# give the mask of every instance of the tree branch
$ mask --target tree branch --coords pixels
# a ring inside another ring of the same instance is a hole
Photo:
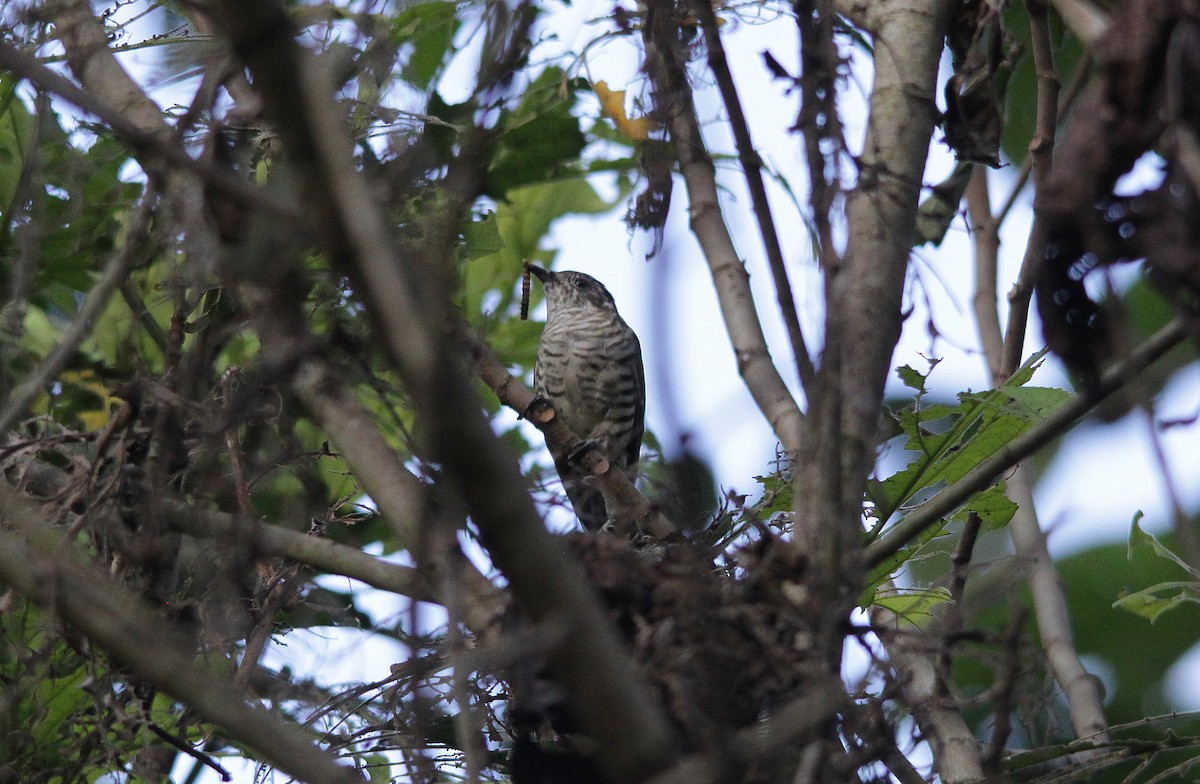
[[[297,225],[304,224],[304,217],[294,205],[287,204],[229,172],[193,158],[181,147],[155,106],[153,113],[143,109],[126,116],[115,102],[123,96],[128,101],[129,90],[140,90],[113,58],[116,68],[90,69],[82,89],[9,43],[0,41],[0,66],[58,96],[100,119],[131,149],[145,171],[173,177],[178,171],[186,172],[241,204]],[[80,31],[88,26],[87,21],[77,18],[72,22],[76,35],[62,39],[70,54],[78,46],[85,46],[79,39],[87,38],[91,47],[90,36],[81,36]],[[118,87],[105,89],[103,80],[114,80],[121,83]],[[93,64],[100,63],[101,55],[94,51],[90,58]],[[141,106],[141,100],[132,99],[132,103]],[[199,200],[198,192],[190,198]],[[192,208],[200,209],[198,200]],[[196,218],[198,212],[189,215]]]
[[[1008,481],[1006,493],[1019,508],[1007,528],[1019,559],[1023,565],[1032,595],[1039,636],[1051,672],[1068,700],[1073,726],[1079,737],[1103,736],[1105,724],[1100,683],[1086,671],[1074,647],[1066,598],[1036,514],[1028,468],[1018,464]],[[1018,280],[1009,296],[1010,310],[1004,342],[997,346],[993,333],[996,327],[994,308],[989,312],[983,300],[995,303],[995,260],[999,238],[984,194],[974,193],[972,216],[979,215],[976,223],[989,232],[979,231],[976,236],[976,264],[980,271],[977,284],[976,307],[981,335],[987,333],[989,339],[983,343],[995,384],[1015,372],[1023,353],[1033,282],[1040,266],[1046,239],[1045,221],[1035,212]],[[1027,0],[1037,87],[1036,130],[1028,148],[1035,187],[1041,188],[1052,166],[1055,135],[1060,114],[1060,84],[1052,57],[1048,9],[1042,0]],[[988,223],[978,224],[986,211]]]
[[[798,449],[803,415],[772,361],[755,307],[746,269],[738,255],[721,210],[713,162],[704,144],[686,72],[677,49],[678,21],[672,3],[654,0],[647,5],[647,21],[644,27],[647,71],[654,86],[655,111],[661,113],[669,130],[689,198],[690,226],[700,245],[709,267],[725,324],[736,356],[738,370],[757,405],[786,451]]]
[[[114,252],[104,266],[99,278],[89,291],[75,318],[61,336],[56,346],[34,371],[12,392],[0,413],[0,433],[7,432],[69,362],[81,344],[91,333],[96,320],[102,313],[114,291],[125,281],[148,240],[150,225],[158,200],[154,189],[149,189],[132,217],[128,233],[122,246]]]
[[[228,738],[253,750],[262,760],[305,782],[363,782],[357,771],[337,764],[329,753],[317,747],[310,733],[264,710],[246,705],[241,693],[226,680],[193,664],[194,650],[177,631],[137,597],[81,557],[72,546],[44,525],[41,514],[16,496],[12,490],[0,482],[0,580],[76,628],[130,672],[186,704]]]
[[[975,269],[975,293],[972,300],[975,319],[985,362],[993,385],[1001,383],[1004,378],[1001,369],[1003,342],[997,305],[998,297],[997,277],[999,246],[999,224],[992,214],[988,184],[989,177],[986,166],[975,164],[965,194],[970,219],[971,235],[974,245]]]
[[[861,520],[865,483],[875,463],[878,419],[891,359],[902,325],[902,298],[923,175],[937,111],[932,97],[952,3],[907,1],[871,5],[865,23],[874,37],[875,80],[869,99],[869,115],[856,188],[848,195],[846,221],[850,231],[843,260],[827,267],[825,346],[815,396],[811,399],[795,478],[796,546],[809,557],[810,573],[806,576],[815,601],[825,608],[815,637],[828,668],[836,674],[841,657],[845,618],[849,613],[862,586]]]
[[[330,82],[298,46],[281,2],[244,3],[224,0],[218,22],[252,72],[266,109],[301,169],[313,198],[314,218],[334,259],[351,271],[388,356],[400,372],[420,414],[431,455],[464,498],[485,547],[507,579],[520,604],[534,620],[561,619],[569,633],[551,655],[552,666],[569,693],[581,726],[601,744],[598,757],[616,780],[637,780],[664,766],[674,754],[673,734],[662,712],[625,655],[619,636],[602,610],[597,596],[536,516],[525,481],[510,450],[498,440],[481,411],[461,355],[450,338],[451,305],[422,286],[424,275],[433,277],[432,291],[441,296],[437,281],[452,269],[460,215],[453,208],[432,217],[421,252],[428,264],[418,269],[414,258],[401,255],[366,182],[354,166],[344,121],[334,107]],[[481,89],[491,90],[505,75],[489,57],[495,44],[506,58],[514,55],[506,43],[527,45],[527,35],[490,26],[481,69]],[[470,205],[472,171],[465,181],[456,182],[448,199],[454,207]],[[481,137],[463,140],[463,159],[471,161]],[[527,26],[530,10],[523,6],[514,13]],[[509,12],[497,6],[492,21]]]
[[[583,440],[549,409],[549,414],[530,411],[536,397],[532,391],[509,373],[507,369],[474,332],[464,325],[462,333],[472,356],[477,374],[492,390],[502,403],[523,416],[542,432],[552,454],[574,454],[584,444]],[[614,469],[598,450],[591,449],[582,458],[582,465],[595,476],[606,497],[615,501],[615,508],[610,511],[613,517],[631,522],[636,528],[660,539],[665,539],[678,531],[677,527],[664,517],[634,485],[622,471]]]
[[[1065,695],[1077,737],[1100,741],[1107,740],[1106,722],[1103,710],[1103,685],[1097,677],[1087,672],[1074,645],[1067,599],[1038,520],[1027,465],[1017,465],[1007,482],[1008,496],[1019,506],[1008,527],[1018,558],[1024,569],[1031,593],[1040,642],[1052,674]]]
[[[761,160],[755,147],[725,53],[712,3],[705,0],[691,3],[703,30],[709,63],[726,109],[738,152],[739,163],[746,179],[755,216],[775,285],[777,298],[797,367],[799,379],[806,394],[815,387],[815,370],[799,320],[790,282],[761,172]]]
[[[881,605],[871,607],[871,619],[882,628],[894,631],[880,635],[896,674],[898,685],[921,730],[921,736],[929,743],[940,779],[947,784],[964,784],[982,781],[984,777],[978,741],[964,721],[956,703],[950,698],[945,684],[940,678],[928,650],[918,650],[917,640],[930,641],[924,633],[914,630],[915,638],[900,628],[904,621]]]
[[[1037,85],[1037,103],[1035,131],[1028,148],[1035,191],[1035,209],[1024,256],[1017,280],[1009,296],[1010,307],[1000,368],[1000,378],[1009,378],[1022,362],[1030,302],[1047,240],[1046,222],[1036,208],[1037,198],[1053,164],[1053,152],[1059,113],[1058,99],[1060,84],[1054,67],[1047,9],[1041,0],[1028,0],[1031,37]]]
[[[897,552],[928,528],[938,524],[976,493],[990,486],[1003,473],[1065,432],[1103,400],[1126,384],[1136,380],[1141,372],[1188,336],[1184,320],[1175,319],[1129,354],[1125,360],[1103,373],[1095,388],[1076,395],[1051,413],[1041,422],[980,463],[960,480],[944,489],[928,501],[902,519],[866,548],[865,559],[867,568],[875,567]]]

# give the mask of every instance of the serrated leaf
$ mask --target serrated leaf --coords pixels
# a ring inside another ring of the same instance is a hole
[[[921,394],[926,392],[925,382],[927,377],[908,365],[904,365],[896,369],[897,375],[906,386]]]
[[[893,588],[877,592],[872,602],[890,611],[900,619],[918,628],[924,628],[933,618],[933,612],[939,605],[949,602],[951,598],[950,591],[942,586],[932,588]]]
[[[1113,603],[1113,607],[1125,610],[1145,618],[1153,623],[1164,613],[1189,603],[1200,603],[1200,587],[1196,583],[1175,581],[1160,583],[1139,591],[1122,596]],[[1175,592],[1165,596],[1158,595],[1167,591]]]
[[[1139,510],[1132,519],[1128,547],[1128,556],[1131,561],[1138,550],[1148,548],[1157,556],[1173,562],[1196,580],[1200,580],[1200,571],[1189,564],[1164,545],[1153,535],[1143,530],[1139,524],[1144,514]]]
[[[907,435],[906,448],[919,454],[906,468],[872,486],[872,499],[882,520],[886,520],[920,492],[956,482],[982,461],[1002,448],[1069,398],[1066,390],[1022,387],[1032,376],[1037,356],[1006,383],[995,389],[984,393],[960,393],[958,405],[938,404],[899,413],[898,422]]]
[[[976,494],[955,514],[953,519],[964,520],[969,513],[975,513],[981,520],[985,531],[998,530],[1009,523],[1019,507],[1006,494],[1006,486],[1005,482],[999,482],[986,490]]]

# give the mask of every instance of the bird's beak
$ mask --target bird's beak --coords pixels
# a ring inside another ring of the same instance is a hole
[[[553,276],[555,274],[536,265],[530,264],[529,263],[528,268],[532,274],[538,278],[544,286]]]

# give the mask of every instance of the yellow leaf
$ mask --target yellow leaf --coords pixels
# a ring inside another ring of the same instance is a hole
[[[95,373],[89,370],[81,371],[66,371],[60,375],[59,380],[62,384],[70,385],[90,392],[99,397],[102,402],[97,408],[81,411],[77,415],[82,426],[87,432],[94,432],[102,430],[108,423],[110,413],[115,407],[120,405],[121,400],[111,394],[108,388],[98,377]]]
[[[600,81],[593,84],[593,89],[599,100],[603,114],[611,119],[622,134],[635,141],[645,141],[656,127],[656,123],[645,117],[631,118],[626,114],[624,106],[625,90],[615,91],[610,89],[605,81]]]

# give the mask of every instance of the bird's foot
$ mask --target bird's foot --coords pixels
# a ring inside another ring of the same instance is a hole
[[[599,442],[591,439],[585,439],[567,453],[567,459],[570,463],[581,466],[591,474],[604,474],[609,468],[608,461],[601,450]]]
[[[555,417],[555,412],[552,404],[549,399],[540,395],[536,395],[530,402],[520,416],[536,424],[545,424],[551,421]]]

